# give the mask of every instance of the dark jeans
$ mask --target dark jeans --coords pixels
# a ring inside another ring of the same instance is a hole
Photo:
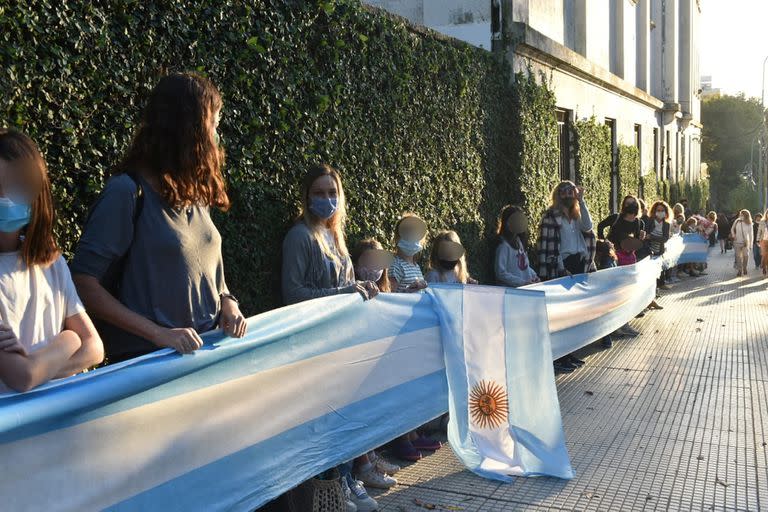
[[[756,268],[760,267],[761,261],[761,248],[759,244],[754,244],[753,247],[753,252],[754,260]]]

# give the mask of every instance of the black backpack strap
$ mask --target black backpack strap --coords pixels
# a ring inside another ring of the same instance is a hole
[[[132,217],[134,233],[135,235],[136,224],[143,209],[144,201],[144,191],[142,183],[136,174],[131,172],[132,173],[125,173],[133,182],[136,188],[136,192],[134,194],[135,206],[134,213]],[[85,225],[86,227],[94,212],[97,202],[90,209],[86,217],[84,226]]]
[[[135,236],[137,222],[140,216],[143,209],[144,203],[144,191],[143,186],[140,180],[136,174],[132,172],[125,174],[130,177],[136,187],[135,198],[135,206],[133,218],[133,224],[134,234]]]

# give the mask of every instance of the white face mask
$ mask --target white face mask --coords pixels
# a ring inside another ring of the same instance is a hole
[[[422,250],[423,248],[422,244],[418,241],[412,241],[401,239],[398,243],[398,248],[407,256],[413,256]]]

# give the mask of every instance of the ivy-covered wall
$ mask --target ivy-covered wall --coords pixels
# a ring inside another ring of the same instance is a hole
[[[575,158],[577,183],[585,188],[585,199],[594,220],[599,221],[606,217],[610,212],[611,180],[611,157],[612,145],[610,128],[593,117],[588,119],[578,120],[573,124],[575,147]]]
[[[658,183],[659,196],[671,205],[674,205],[671,201],[670,186],[670,182],[667,180],[660,180]]]
[[[661,198],[661,195],[659,189],[659,182],[654,169],[649,169],[646,174],[640,177],[642,197],[646,202],[651,202]]]
[[[531,246],[535,245],[538,224],[544,212],[551,204],[551,191],[560,182],[558,143],[558,129],[555,111],[556,103],[554,95],[543,75],[537,80],[533,73],[516,75],[513,94],[512,137],[514,144],[512,152],[514,156],[513,165],[514,172],[508,175],[509,187],[513,192],[513,202],[519,203],[526,211],[531,223]]]
[[[617,164],[618,168],[619,194],[619,200],[626,195],[633,195],[637,196],[639,194],[640,174],[640,157],[638,147],[621,144],[618,147],[618,160]]]
[[[280,248],[283,236],[297,212],[299,179],[310,162],[325,161],[341,170],[349,202],[350,220],[347,231],[350,242],[372,235],[390,247],[394,223],[405,210],[421,213],[433,230],[456,228],[469,251],[471,271],[490,281],[488,239],[501,206],[512,201],[524,202],[534,225],[557,175],[557,134],[552,93],[532,78],[520,77],[512,87],[508,70],[488,53],[429,33],[417,32],[399,19],[361,6],[357,0],[250,0],[139,2],[131,0],[109,0],[97,3],[30,0],[19,10],[0,0],[0,124],[21,128],[40,144],[49,164],[59,215],[57,230],[65,254],[70,255],[87,210],[127,146],[144,100],[161,75],[174,70],[196,70],[209,76],[220,88],[225,102],[220,130],[227,153],[226,171],[233,203],[231,212],[214,216],[224,238],[225,263],[230,285],[250,314],[279,305]]]

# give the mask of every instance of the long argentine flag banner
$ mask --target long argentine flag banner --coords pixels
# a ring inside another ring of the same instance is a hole
[[[506,481],[513,476],[550,475],[568,479],[573,475],[565,444],[550,360],[592,342],[631,319],[651,301],[660,270],[677,264],[673,255],[573,278],[561,279],[518,290],[479,286],[436,286],[425,294],[383,294],[365,304],[358,295],[330,296],[251,317],[246,338],[237,340],[215,333],[204,336],[205,346],[195,354],[182,356],[168,350],[52,382],[24,394],[0,394],[0,491],[4,510],[25,511],[52,510],[253,510],[313,475],[370,450],[450,410],[449,439],[454,450],[467,467],[481,475]],[[667,253],[677,252],[678,260],[686,254],[689,239],[671,239]],[[698,247],[691,258],[700,263],[707,259]]]

